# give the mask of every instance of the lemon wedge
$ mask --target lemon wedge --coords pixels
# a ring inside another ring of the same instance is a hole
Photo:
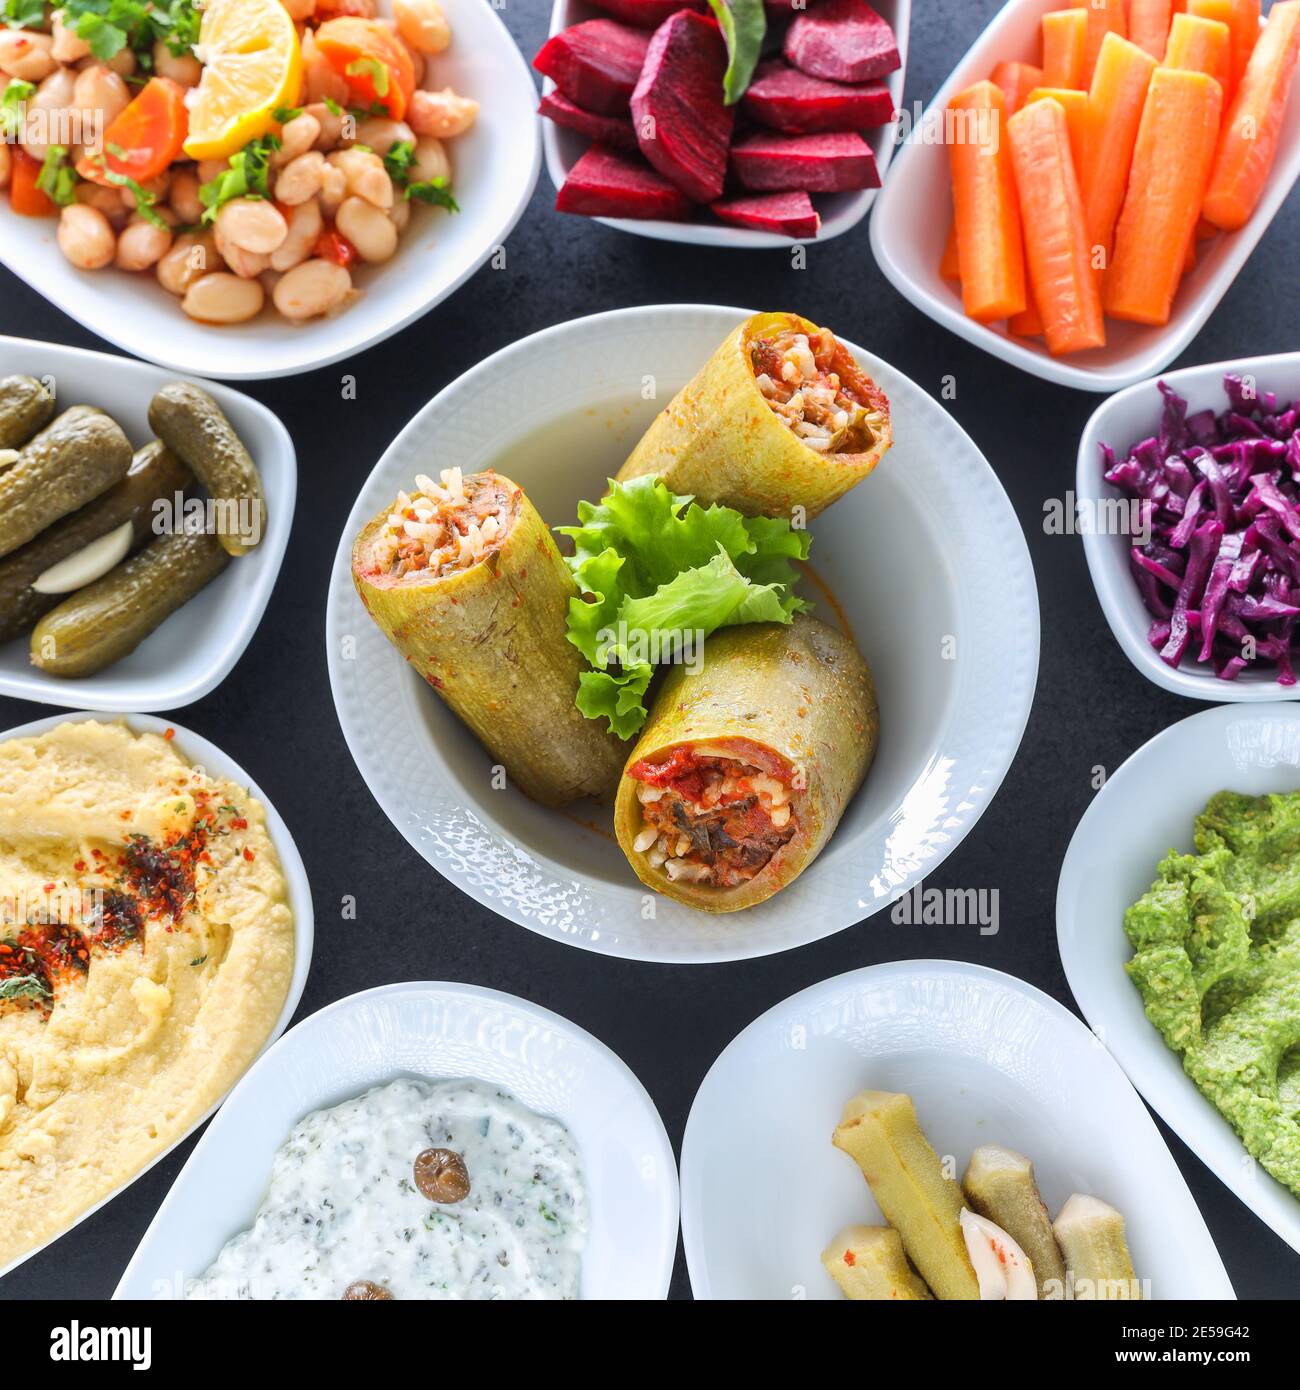
[[[228,158],[271,128],[275,109],[295,105],[302,86],[302,57],[294,23],[279,0],[210,0],[204,10],[197,52],[203,64],[202,79],[194,94],[189,114],[189,134],[184,146],[186,156],[196,160]]]

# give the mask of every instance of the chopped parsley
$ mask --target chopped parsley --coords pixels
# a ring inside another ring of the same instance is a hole
[[[0,99],[0,137],[12,139],[17,137],[21,130],[24,116],[23,105],[36,94],[36,85],[13,78],[9,83]]]
[[[0,982],[0,1002],[26,998],[41,1001],[46,1001],[52,998],[52,992],[47,983],[35,974],[8,977]]]
[[[259,198],[266,199],[270,197],[269,169],[271,155],[280,148],[282,143],[278,136],[267,135],[251,142],[242,150],[230,157],[228,169],[211,182],[203,185],[198,193],[204,208],[203,223],[212,223],[220,209],[225,203],[238,198]]]
[[[137,54],[146,70],[152,66],[152,48],[156,41],[163,40],[176,57],[191,53],[199,35],[201,16],[194,0],[64,0],[62,6],[65,25],[90,45],[93,56],[106,63],[128,46]],[[25,0],[6,0],[21,5]]]
[[[278,107],[273,112],[273,121],[283,126],[304,113],[305,107]]]
[[[396,188],[402,189],[407,200],[416,199],[431,205],[440,206],[451,212],[459,212],[459,206],[452,194],[450,183],[446,178],[412,182],[410,177],[415,161],[415,147],[413,141],[401,141],[394,144],[384,157],[385,167]]]
[[[0,7],[0,17],[6,27],[20,28],[37,26],[44,21],[44,0],[4,0]]]
[[[103,179],[114,186],[129,190],[134,197],[137,213],[147,222],[156,227],[169,227],[167,221],[153,208],[158,199],[155,193],[147,189],[134,178],[110,169],[104,155],[100,154],[94,157]],[[126,158],[127,152],[116,145],[108,144],[108,153],[119,159]]]
[[[63,207],[71,205],[75,200],[75,189],[79,179],[76,172],[68,163],[68,147],[59,145],[53,145],[48,148],[46,155],[36,179],[36,187],[58,206]]]

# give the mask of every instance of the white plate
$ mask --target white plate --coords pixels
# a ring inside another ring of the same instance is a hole
[[[705,211],[698,221],[681,222],[653,219],[590,218],[613,228],[649,238],[686,244],[746,249],[762,249],[790,246],[794,239],[767,232],[721,224]],[[822,220],[815,242],[824,242],[853,229],[869,211],[880,190],[875,188],[843,193],[811,195]],[[558,193],[570,170],[591,143],[586,137],[543,118],[542,140],[549,176]],[[895,32],[901,62],[899,69],[883,78],[898,111],[902,107],[910,26],[911,0],[879,0],[873,5]],[[614,18],[610,14],[580,0],[555,0],[550,35],[592,18]],[[896,122],[862,132],[875,157],[879,175],[883,184],[896,146]],[[543,80],[543,91],[548,94],[556,86],[549,78]]]
[[[535,90],[524,60],[489,0],[443,0],[454,33],[450,50],[430,60],[425,85],[436,89],[448,85],[482,103],[475,129],[449,144],[460,214],[417,208],[393,260],[355,277],[366,293],[338,317],[296,325],[282,319],[269,306],[257,319],[241,325],[216,327],[191,321],[151,274],[129,274],[112,269],[91,274],[68,264],[55,242],[56,220],[17,217],[0,197],[0,261],[75,320],[134,355],[161,364],[174,373],[237,380],[293,375],[349,357],[393,335],[448,297],[482,265],[513,229],[535,188],[541,164]]]
[[[1198,263],[1179,288],[1169,324],[1159,328],[1106,319],[1107,347],[1053,359],[1041,340],[1012,338],[1004,327],[980,324],[964,315],[959,286],[942,278],[938,268],[951,222],[951,197],[947,147],[941,143],[912,143],[901,152],[872,219],[871,239],[876,261],[895,287],[925,314],[991,354],[1039,377],[1083,390],[1112,392],[1154,374],[1184,351],[1212,313],[1265,232],[1300,173],[1300,96],[1293,93],[1279,141],[1277,160],[1257,209],[1245,227],[1200,245]],[[1041,15],[1062,8],[1061,0],[1009,0],[949,76],[925,114],[927,125],[957,91],[990,76],[998,61],[1039,60]]]
[[[668,1291],[677,1242],[679,1203],[673,1152],[655,1107],[636,1077],[609,1048],[561,1016],[504,993],[465,984],[407,983],[383,986],[339,1000],[297,1025],[244,1077],[185,1165],[128,1266],[114,1296],[119,1299],[175,1298],[188,1280],[202,1275],[228,1240],[250,1225],[267,1188],[273,1157],[300,1118],[401,1076],[480,1079],[504,1086],[524,1104],[567,1125],[580,1150],[590,1201],[590,1236],[582,1261],[581,1296],[585,1299],[663,1299]]]
[[[1154,683],[1176,694],[1207,701],[1250,702],[1300,698],[1300,688],[1279,685],[1271,668],[1248,669],[1232,681],[1219,680],[1211,669],[1186,657],[1178,668],[1168,667],[1146,638],[1153,617],[1146,610],[1128,564],[1130,537],[1085,529],[1083,536],[1085,555],[1102,610],[1118,643],[1135,666]],[[1079,502],[1099,516],[1096,506],[1103,498],[1117,498],[1123,494],[1104,482],[1099,445],[1110,444],[1123,459],[1130,445],[1157,433],[1164,403],[1154,380],[1138,384],[1106,400],[1089,419],[1080,443],[1075,493]],[[1300,352],[1198,366],[1163,375],[1161,379],[1189,401],[1189,414],[1209,407],[1218,414],[1229,406],[1222,385],[1225,373],[1254,377],[1259,393],[1275,391],[1281,403],[1300,400]]]
[[[644,917],[645,893],[610,835],[610,811],[584,802],[570,814],[546,810],[513,791],[490,791],[487,755],[368,619],[354,591],[349,561],[354,536],[418,472],[456,464],[467,472],[495,466],[522,485],[550,525],[572,523],[579,498],[598,499],[654,415],[703,364],[748,310],[678,305],[621,310],[557,326],[507,347],[447,387],[401,433],[366,481],[341,537],[330,586],[326,633],[331,682],[343,731],[366,783],[397,828],[447,879],[502,916],[556,939],[627,958],[698,963],[758,956],[813,941],[866,918],[939,865],[974,824],[1001,782],[1023,734],[1036,678],[1039,632],[1036,589],[1025,540],[1004,491],[974,443],[932,397],[877,357],[852,349],[891,398],[896,442],[879,470],[813,523],[813,563],[839,600],[876,677],[882,716],[881,743],[866,783],[816,864],[764,905],[717,918],[656,897],[653,918]],[[509,410],[483,410],[486,399],[510,402]],[[657,399],[643,399],[645,381],[655,382]],[[956,660],[944,660],[949,637],[955,638]]]
[[[1229,1124],[1186,1076],[1179,1059],[1144,1015],[1141,996],[1123,969],[1133,953],[1123,930],[1123,913],[1152,886],[1159,861],[1172,849],[1192,852],[1194,820],[1213,794],[1226,789],[1252,795],[1300,789],[1300,713],[1294,705],[1223,706],[1188,717],[1153,737],[1110,776],[1077,826],[1062,867],[1057,896],[1057,939],[1067,980],[1083,1014],[1153,1108],[1215,1174],[1292,1248],[1300,1252],[1300,1200],[1254,1164]]]
[[[267,519],[261,543],[250,554],[233,560],[218,577],[124,659],[92,677],[60,680],[31,665],[29,634],[0,646],[0,694],[50,704],[119,711],[174,709],[193,703],[215,689],[242,656],[267,606],[284,557],[296,501],[297,480],[295,451],[286,428],[265,406],[230,388],[204,382],[249,450],[261,474],[267,501]],[[78,403],[98,406],[114,417],[137,449],[154,437],[147,418],[149,403],[159,388],[180,378],[177,374],[116,356],[16,338],[0,337],[0,378],[15,372],[53,381],[60,411]]]
[[[900,1091],[913,1095],[920,1123],[939,1154],[953,1157],[958,1178],[977,1145],[1000,1141],[1031,1158],[1048,1209],[1055,1213],[1073,1191],[1100,1196],[1124,1213],[1135,1268],[1156,1299],[1233,1298],[1233,1291],[1203,1220],[1164,1142],[1120,1069],[1072,1014],[1041,991],[1000,972],[955,961],[914,961],[872,966],[805,989],[761,1016],[725,1049],[700,1086],[687,1124],[682,1153],[683,1240],[693,1291],[697,1299],[840,1299],[819,1255],[843,1225],[880,1223],[880,1215],[857,1165],[830,1142],[845,1101],[864,1088]]]
[[[173,721],[140,714],[125,715],[127,725],[136,732],[162,734],[168,729],[174,730],[174,746],[190,763],[203,766],[209,773],[247,789],[264,807],[268,832],[277,852],[288,889],[288,900],[294,919],[295,951],[294,967],[283,1009],[258,1056],[283,1034],[300,1001],[310,967],[314,940],[314,914],[310,886],[305,867],[287,826],[266,795],[248,773],[212,743]],[[223,1095],[176,1140],[109,1194],[82,1213],[67,1231],[0,1268],[0,1277],[48,1247],[125,1190],[204,1123],[225,1099]],[[66,722],[112,718],[98,712],[78,712],[57,715],[7,730],[0,735],[0,741],[41,735]]]

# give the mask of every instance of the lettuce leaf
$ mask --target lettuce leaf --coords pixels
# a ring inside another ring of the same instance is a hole
[[[623,483],[613,481],[600,504],[579,503],[579,526],[556,528],[574,541],[575,554],[567,560],[583,597],[571,599],[566,638],[580,650],[592,668],[581,675],[576,705],[587,718],[607,718],[611,732],[628,739],[642,727],[648,714],[643,698],[659,664],[693,661],[704,638],[721,627],[752,622],[785,622],[808,606],[792,592],[799,575],[793,561],[807,558],[810,538],[781,519],[747,518],[731,508],[697,506],[689,496],[673,494],[659,478],[646,476]]]

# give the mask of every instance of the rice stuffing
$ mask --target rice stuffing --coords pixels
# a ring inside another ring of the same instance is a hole
[[[860,453],[872,447],[874,435],[869,422],[870,403],[859,399],[855,384],[844,380],[847,354],[833,334],[823,329],[812,335],[791,330],[754,341],[750,349],[756,384],[776,415],[804,444],[820,453]]]
[[[415,573],[437,578],[472,567],[501,546],[510,528],[509,495],[497,475],[486,473],[465,478],[460,467],[442,469],[437,482],[425,474],[416,475],[413,492],[400,491],[385,526],[376,539],[376,560],[381,569],[397,579]]]

